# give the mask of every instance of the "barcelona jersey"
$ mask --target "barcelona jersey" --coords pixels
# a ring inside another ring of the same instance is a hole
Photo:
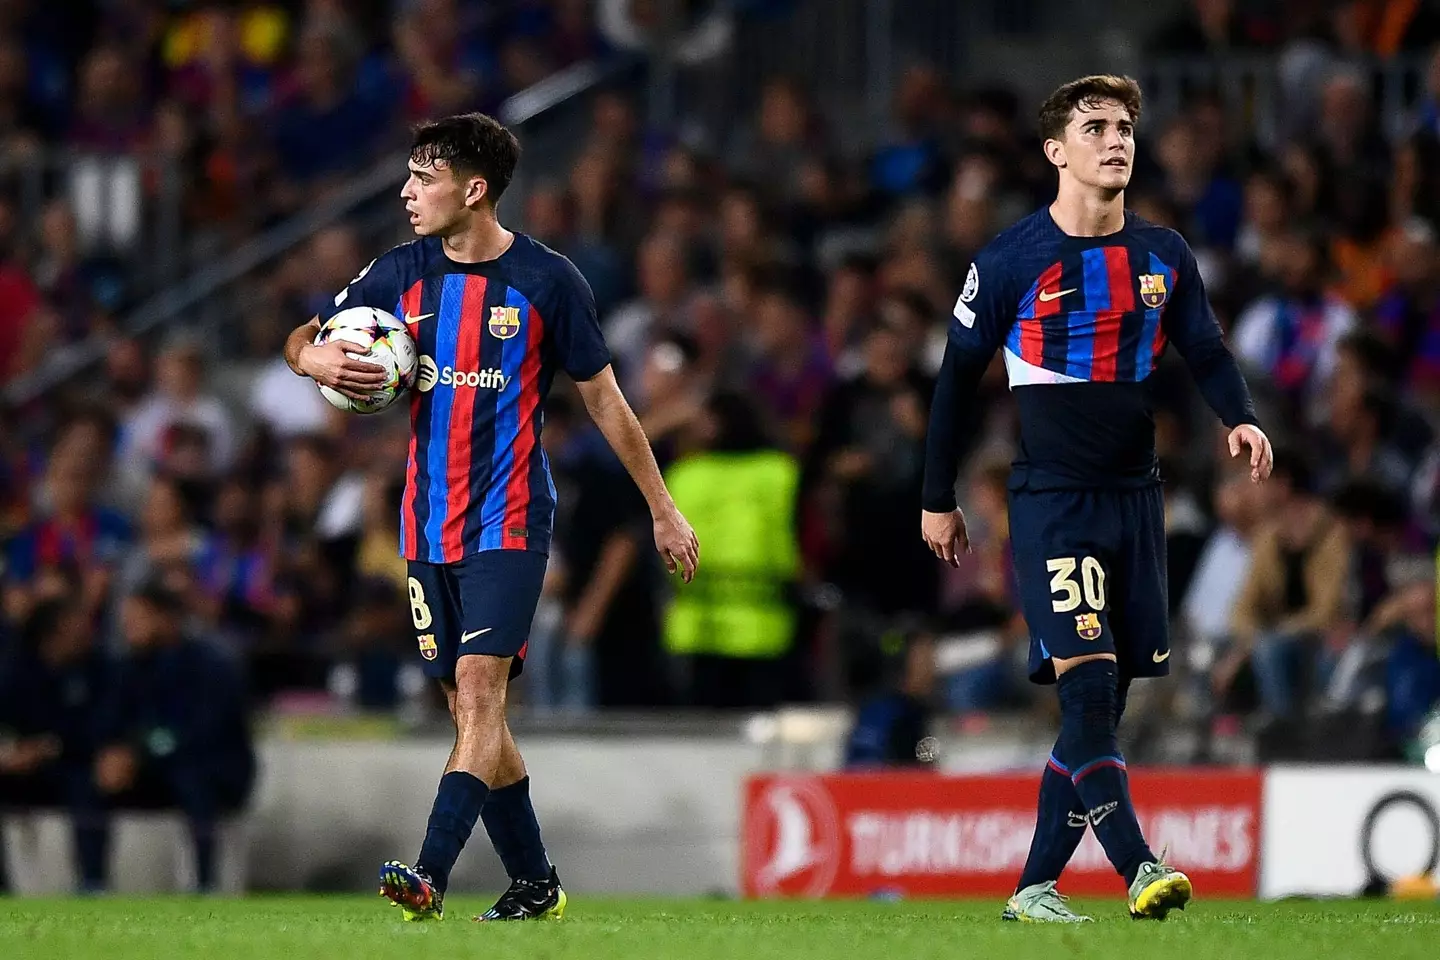
[[[1192,252],[1179,234],[1128,213],[1122,230],[1100,237],[1069,236],[1058,227],[1046,207],[1004,231],[975,257],[955,308],[949,334],[947,362],[980,370],[1001,349],[1020,418],[1020,452],[1014,465],[1013,488],[1049,489],[1147,485],[1158,481],[1153,418],[1145,383],[1171,342],[1193,369],[1203,392],[1230,425],[1254,421],[1253,407],[1209,306]]]
[[[420,354],[418,379],[410,398],[411,433],[400,527],[401,554],[408,560],[448,564],[484,550],[549,551],[556,495],[547,458],[540,444],[544,403],[558,368],[579,382],[593,378],[610,364],[590,287],[568,259],[519,232],[510,248],[495,260],[464,264],[448,259],[438,238],[424,238],[396,247],[371,263],[320,315],[322,322],[344,309],[363,305],[391,312],[406,324]]]

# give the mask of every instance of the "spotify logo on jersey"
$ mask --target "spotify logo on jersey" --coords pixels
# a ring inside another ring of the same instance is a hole
[[[474,371],[457,370],[449,365],[438,369],[435,362],[429,355],[420,357],[417,387],[421,392],[428,392],[438,385],[461,388],[505,390],[512,378],[504,374],[503,370],[496,368]]]
[[[438,369],[433,359],[427,355],[422,355],[419,360],[416,386],[422,392],[428,392],[434,388],[438,379]]]

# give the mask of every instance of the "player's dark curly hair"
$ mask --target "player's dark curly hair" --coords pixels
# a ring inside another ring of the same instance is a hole
[[[491,205],[497,202],[511,182],[520,154],[520,145],[515,135],[492,117],[477,112],[451,116],[420,124],[415,128],[410,156],[411,160],[421,165],[442,163],[462,176],[480,176],[486,180]]]
[[[1129,112],[1132,123],[1138,123],[1141,115],[1142,96],[1138,82],[1128,76],[1108,75],[1091,75],[1068,82],[1053,92],[1041,105],[1038,116],[1039,131],[1043,140],[1061,139],[1073,112],[1078,108],[1093,110],[1104,100],[1118,101]]]

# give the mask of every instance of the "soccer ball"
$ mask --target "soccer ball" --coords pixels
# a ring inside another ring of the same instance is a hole
[[[401,393],[414,385],[418,369],[418,355],[416,346],[405,325],[392,314],[370,307],[354,307],[339,312],[323,325],[314,341],[317,346],[335,339],[345,340],[369,348],[369,353],[350,353],[349,357],[384,366],[387,376],[387,382],[366,400],[354,400],[322,384],[319,391],[331,405],[345,412],[372,414],[385,409],[395,401]]]

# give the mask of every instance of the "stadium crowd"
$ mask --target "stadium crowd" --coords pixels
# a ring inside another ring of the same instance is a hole
[[[897,83],[892,129],[864,155],[849,156],[803,81],[775,77],[733,136],[704,148],[647,128],[628,89],[595,95],[590,130],[569,174],[501,202],[501,214],[573,259],[592,285],[619,376],[702,543],[702,574],[687,591],[666,580],[652,549],[646,508],[567,386],[556,384],[543,435],[560,490],[556,547],[518,698],[537,709],[756,707],[789,700],[861,703],[853,757],[888,758],[894,730],[1042,703],[1023,680],[1025,626],[1017,610],[1007,540],[1005,477],[1015,438],[1002,365],[996,360],[969,438],[962,498],[975,548],[956,571],[938,564],[918,537],[918,498],[928,406],[951,309],[971,256],[999,230],[1049,199],[1054,186],[1020,98],[1003,87],[954,90],[939,71],[913,65]],[[1367,73],[1347,66],[1348,53],[1408,51],[1440,39],[1419,23],[1388,51],[1332,22],[1303,39],[1325,57],[1299,89],[1318,121],[1273,148],[1262,147],[1216,93],[1196,88],[1179,115],[1143,122],[1131,207],[1182,232],[1195,249],[1218,317],[1248,372],[1277,455],[1276,478],[1258,489],[1222,455],[1222,434],[1172,355],[1153,378],[1168,528],[1178,682],[1165,709],[1210,727],[1295,732],[1317,710],[1371,732],[1364,754],[1395,754],[1440,697],[1435,621],[1435,549],[1440,519],[1440,47],[1431,54],[1402,136],[1382,134]],[[111,658],[149,663],[131,599],[227,657],[194,660],[225,691],[243,675],[253,706],[320,702],[392,711],[420,690],[396,535],[409,423],[400,409],[368,419],[338,415],[279,359],[279,341],[377,254],[340,223],[257,285],[250,355],[218,361],[203,339],[117,340],[91,382],[13,413],[0,439],[4,688],[73,690],[77,672],[105,687]],[[152,138],[187,157],[187,213],[198,225],[242,235],[282,216],[359,154],[326,146],[391,142],[404,120],[448,109],[479,108],[604,44],[580,2],[489,4],[508,18],[458,28],[465,3],[419,0],[391,31],[388,4],[312,3],[97,3],[96,43],[52,29],[68,4],[7,4],[0,24],[1,152],[45,142],[116,150]],[[71,204],[54,203],[37,225],[18,223],[14,197],[0,200],[0,359],[16,374],[52,343],[110,323],[125,272],[95,250]],[[26,771],[48,761],[52,733],[88,698],[0,698],[0,772]],[[1296,38],[1204,23],[1202,53]],[[74,733],[81,752],[119,733]]]
[[[0,378],[31,367],[44,350],[106,327],[157,284],[141,266],[156,256],[156,221],[171,218],[190,254],[178,268],[234,246],[372,163],[378,152],[403,142],[407,124],[427,115],[477,108],[494,113],[506,98],[564,67],[610,51],[588,0],[52,0],[16,0],[0,6],[0,250],[5,306],[0,309]]]

